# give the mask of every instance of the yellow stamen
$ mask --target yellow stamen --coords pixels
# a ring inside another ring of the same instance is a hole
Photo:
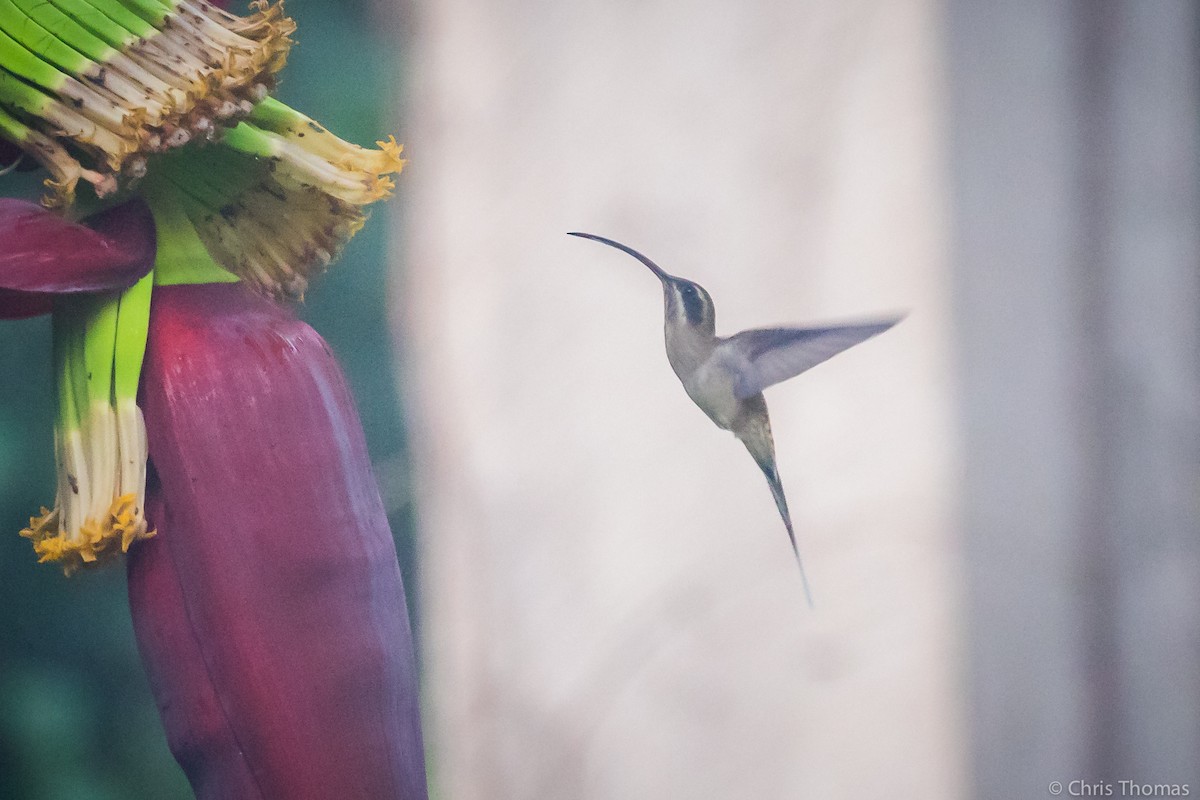
[[[70,575],[85,565],[101,563],[127,551],[134,542],[155,536],[156,531],[148,530],[145,518],[134,494],[125,494],[113,500],[104,518],[100,521],[90,518],[75,533],[59,529],[59,512],[43,508],[41,516],[30,519],[30,526],[21,531],[20,535],[31,540],[40,563],[53,561],[62,563],[65,574]]]

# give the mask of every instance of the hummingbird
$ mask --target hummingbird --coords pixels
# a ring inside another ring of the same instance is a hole
[[[750,329],[725,338],[715,335],[715,306],[709,293],[698,283],[669,274],[642,253],[609,238],[582,232],[571,232],[567,235],[593,240],[625,252],[645,265],[660,280],[664,295],[665,339],[668,361],[690,398],[719,428],[731,431],[744,445],[765,476],[788,535],[799,568],[805,595],[811,608],[812,598],[776,463],[772,433],[763,390],[807,370],[841,352],[889,329],[901,319],[899,315],[871,321],[815,327],[786,327]]]

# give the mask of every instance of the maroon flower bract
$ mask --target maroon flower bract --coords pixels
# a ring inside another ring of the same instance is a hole
[[[53,295],[102,291],[129,287],[150,270],[155,252],[154,226],[149,210],[141,200],[133,200],[89,218],[86,225],[71,222],[37,204],[10,198],[0,199],[0,318],[16,318],[50,313]]]
[[[394,544],[371,470],[358,418],[341,372],[323,339],[288,311],[234,283],[156,288],[141,392],[154,471],[147,508],[162,535],[130,549],[130,596],[139,643],[172,746],[200,798],[374,799],[426,797],[411,638]]]

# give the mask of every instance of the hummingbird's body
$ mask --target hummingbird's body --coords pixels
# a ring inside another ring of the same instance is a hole
[[[668,274],[643,255],[616,241],[595,235],[577,232],[569,234],[590,239],[615,247],[638,259],[656,275],[664,287],[665,337],[668,360],[690,398],[719,427],[730,431],[741,440],[765,475],[792,544],[810,605],[811,599],[783,489],[776,467],[773,441],[763,389],[795,375],[894,325],[898,318],[869,323],[813,328],[778,328],[747,330],[730,337],[718,337],[715,332],[715,308],[708,292],[696,283]]]

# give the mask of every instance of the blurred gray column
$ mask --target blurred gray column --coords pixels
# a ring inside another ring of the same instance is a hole
[[[965,442],[965,521],[968,564],[976,789],[979,797],[1043,797],[1051,781],[1111,782],[1131,780],[1141,783],[1188,783],[1194,796],[1200,760],[1200,221],[1198,153],[1200,122],[1196,4],[1185,2],[1039,2],[959,2],[948,5],[954,239]]]

